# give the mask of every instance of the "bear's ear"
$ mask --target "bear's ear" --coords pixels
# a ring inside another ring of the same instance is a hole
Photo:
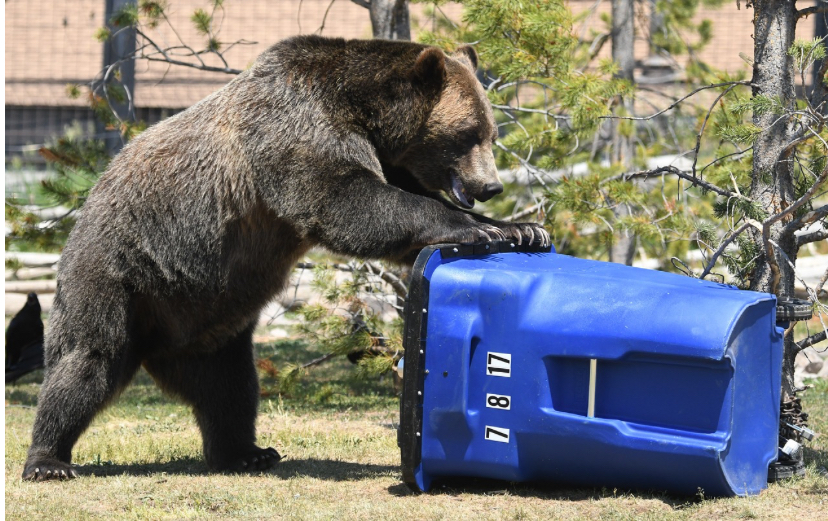
[[[478,63],[478,56],[473,47],[466,45],[459,48],[453,53],[451,55],[452,58],[458,60],[470,69],[473,73],[477,73]]]
[[[442,83],[446,74],[445,59],[445,55],[441,49],[434,47],[428,47],[419,54],[416,61],[412,72],[414,78],[424,83]]]

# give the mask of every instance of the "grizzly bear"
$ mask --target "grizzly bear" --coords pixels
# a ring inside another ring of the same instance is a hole
[[[308,36],[285,40],[264,52],[252,66],[215,93],[182,112],[146,130],[123,149],[92,190],[61,256],[55,298],[46,340],[46,370],[23,479],[72,478],[71,448],[96,414],[126,386],[142,364],[162,389],[192,406],[203,440],[203,453],[210,470],[242,471],[268,468],[281,458],[275,450],[255,446],[255,427],[259,390],[252,349],[252,333],[262,307],[283,288],[296,261],[314,245],[349,256],[411,262],[422,247],[436,243],[476,242],[508,238],[548,243],[549,237],[539,224],[505,224],[468,212],[476,200],[484,201],[501,192],[491,148],[498,131],[485,92],[475,76],[477,56],[468,46],[449,57],[437,48],[399,41],[349,41]]]

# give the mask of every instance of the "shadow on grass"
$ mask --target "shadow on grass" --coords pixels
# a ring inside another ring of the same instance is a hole
[[[608,488],[573,488],[567,485],[550,483],[520,483],[480,478],[459,478],[455,479],[444,479],[435,483],[429,492],[423,493],[412,489],[402,483],[388,487],[389,493],[396,496],[421,495],[443,495],[456,496],[462,494],[489,496],[508,495],[514,497],[529,497],[552,500],[575,501],[595,501],[603,499],[633,496],[640,499],[658,500],[676,510],[692,506],[703,499],[693,496],[676,496],[657,491],[627,490]]]
[[[108,463],[96,464],[92,463],[79,466],[75,468],[80,476],[106,477],[123,475],[142,476],[157,474],[182,475],[204,475],[208,473],[207,465],[202,459],[190,458],[183,458],[161,463],[112,464]]]
[[[814,464],[828,468],[828,450],[822,450],[805,445],[803,449],[803,458],[806,465]]]
[[[285,479],[296,477],[310,477],[330,481],[357,481],[390,476],[399,476],[401,468],[397,465],[383,465],[359,463],[321,459],[310,459],[298,460],[284,459],[276,467],[267,472]]]
[[[6,387],[6,404],[35,408],[37,405],[37,390],[25,389],[17,389]]]
[[[275,467],[269,470],[251,473],[250,476],[263,478],[274,477],[285,480],[296,477],[309,477],[329,481],[358,481],[387,476],[399,476],[399,466],[366,464],[341,461],[318,459],[293,460],[284,459]],[[143,476],[160,474],[175,475],[211,475],[204,460],[193,458],[182,458],[163,463],[131,464],[88,464],[75,468],[81,476],[109,477],[122,475]]]

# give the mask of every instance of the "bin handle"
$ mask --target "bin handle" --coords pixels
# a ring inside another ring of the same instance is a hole
[[[596,372],[597,374],[597,359],[591,357],[590,361],[589,380],[588,405],[587,417],[594,418],[595,400]]]

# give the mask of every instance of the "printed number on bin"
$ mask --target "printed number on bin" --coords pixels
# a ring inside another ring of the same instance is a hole
[[[509,438],[510,430],[506,428],[499,427],[485,426],[485,440],[507,443],[509,442]]]
[[[511,377],[511,354],[507,353],[488,352],[487,361],[487,375],[506,377]]]
[[[495,408],[499,409],[510,410],[511,402],[511,397],[507,395],[500,395],[487,393],[486,398],[486,407],[491,408]]]

